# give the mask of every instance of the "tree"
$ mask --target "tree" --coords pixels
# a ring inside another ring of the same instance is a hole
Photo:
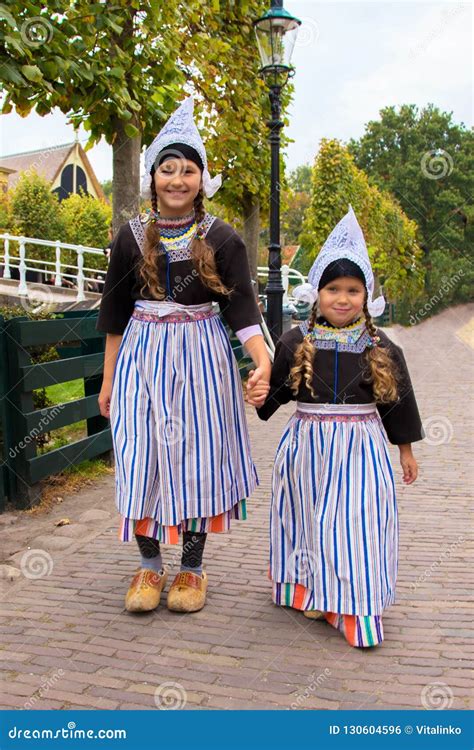
[[[406,214],[419,225],[420,240],[424,250],[424,265],[427,273],[424,298],[431,297],[446,280],[458,274],[462,282],[452,284],[450,292],[444,295],[442,304],[469,299],[474,279],[473,249],[474,239],[473,202],[474,188],[474,134],[462,124],[453,123],[452,113],[446,113],[431,104],[420,110],[414,105],[404,105],[399,108],[388,107],[380,111],[380,120],[368,122],[364,135],[358,141],[350,140],[349,147],[357,165],[369,175],[370,183],[395,196]]]
[[[288,174],[288,186],[296,193],[305,193],[309,194],[311,190],[311,185],[312,173],[310,164],[305,164],[297,167]]]
[[[11,191],[10,201],[13,226],[12,231],[16,234],[38,239],[57,240],[63,238],[64,228],[60,213],[60,206],[57,195],[51,192],[51,186],[47,180],[32,170],[30,173],[21,173],[15,187]],[[47,248],[34,247],[39,254]]]
[[[149,144],[186,91],[195,91],[201,101],[202,127],[207,136],[211,167],[222,168],[227,179],[222,194],[222,202],[245,214],[245,224],[251,224],[253,237],[260,198],[268,196],[269,153],[263,112],[268,111],[267,96],[257,74],[258,65],[251,19],[258,16],[266,7],[264,0],[244,0],[238,3],[220,3],[216,0],[194,0],[192,4],[173,0],[164,3],[117,0],[114,4],[76,0],[69,2],[53,0],[41,8],[30,1],[11,1],[4,22],[4,51],[0,55],[1,70],[7,95],[2,112],[10,112],[13,106],[25,117],[34,107],[39,114],[45,114],[58,107],[69,116],[75,127],[82,123],[90,135],[86,150],[103,137],[113,146],[113,229],[139,210],[139,156],[142,143]],[[41,55],[37,54],[38,45],[31,37],[42,31]]]
[[[297,244],[302,227],[305,214],[310,204],[311,198],[311,165],[301,165],[288,174],[286,188],[283,193],[282,228],[285,240],[285,244]]]
[[[104,137],[113,147],[113,183],[114,229],[139,210],[139,162],[142,136],[154,135],[175,107],[178,94],[185,79],[177,62],[174,40],[177,1],[173,0],[158,4],[150,0],[117,0],[113,4],[102,2],[50,0],[47,5],[39,6],[33,2],[12,0],[3,16],[3,44],[0,56],[0,71],[7,94],[2,111],[7,114],[14,106],[20,115],[25,116],[33,109],[42,116],[59,107],[77,128],[81,122],[90,135],[86,150]]]
[[[417,228],[415,223],[407,218],[397,202],[389,195],[370,185],[366,174],[356,167],[353,158],[339,141],[323,139],[312,172],[311,202],[306,214],[300,240],[302,247],[297,259],[297,269],[307,273],[327,236],[347,211],[351,203],[364,233],[375,276],[383,286],[386,297],[392,301],[403,299],[415,299],[423,284],[422,252],[417,242]]]
[[[108,244],[108,233],[111,217],[111,207],[89,195],[79,194],[72,194],[60,203],[60,212],[65,230],[65,239],[68,243],[101,248]]]
[[[201,0],[193,2],[191,10],[182,12],[186,22],[183,26],[179,56],[185,68],[187,77],[201,102],[201,125],[207,136],[206,143],[211,165],[223,174],[224,184],[216,197],[220,205],[227,210],[229,220],[234,222],[237,216],[242,219],[242,231],[249,255],[252,276],[256,279],[257,257],[260,226],[260,212],[268,210],[270,181],[270,152],[267,123],[270,118],[270,107],[267,86],[259,76],[259,60],[251,21],[262,15],[267,8],[267,0],[244,0],[234,3]],[[282,104],[283,120],[292,92],[291,84],[283,90]],[[287,141],[282,137],[283,148]]]

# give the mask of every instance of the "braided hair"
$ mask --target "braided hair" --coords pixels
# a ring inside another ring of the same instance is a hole
[[[316,348],[310,339],[310,335],[314,328],[318,313],[317,300],[313,305],[308,324],[308,333],[301,344],[297,348],[294,355],[294,364],[290,371],[289,375],[290,387],[294,394],[297,394],[301,386],[302,381],[304,378],[304,384],[309,390],[314,400],[317,397],[312,385],[314,371],[313,365],[316,352]]]
[[[367,307],[367,294],[364,301],[363,311],[367,329],[375,345],[366,350],[365,354],[369,369],[369,375],[368,379],[372,384],[374,394],[376,402],[381,403],[388,403],[396,401],[398,397],[397,370],[395,363],[387,348],[381,347],[375,343],[377,338],[376,329]]]

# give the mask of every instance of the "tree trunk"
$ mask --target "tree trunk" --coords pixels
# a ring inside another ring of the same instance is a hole
[[[243,217],[244,221],[243,232],[243,238],[246,245],[252,279],[257,280],[257,264],[259,243],[260,223],[260,202],[258,197],[244,190],[243,203]]]
[[[114,128],[116,136],[113,146],[113,188],[112,192],[113,214],[112,229],[115,236],[120,226],[138,213],[140,204],[140,167],[141,135],[131,138],[125,134],[125,123],[115,117]]]

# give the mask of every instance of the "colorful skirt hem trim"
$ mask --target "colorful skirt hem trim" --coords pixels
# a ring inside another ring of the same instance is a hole
[[[184,532],[213,533],[224,533],[230,530],[232,520],[246,520],[247,516],[246,503],[245,497],[229,510],[215,516],[184,519],[177,525],[164,525],[152,518],[134,519],[122,516],[118,535],[120,541],[132,541],[135,535],[147,536],[166,544],[178,544],[179,536]]]

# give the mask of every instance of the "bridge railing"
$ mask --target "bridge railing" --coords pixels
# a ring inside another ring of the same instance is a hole
[[[96,278],[90,274],[97,274],[99,269],[88,267],[85,263],[85,255],[97,255],[104,258],[104,249],[80,245],[76,245],[59,241],[52,241],[1,233],[0,238],[3,242],[3,278],[11,280],[11,269],[16,268],[19,272],[19,284],[17,292],[18,296],[28,296],[27,277],[27,271],[39,272],[50,276],[54,273],[54,286],[62,288],[64,279],[69,279],[77,290],[76,301],[81,302],[86,299],[85,293],[89,281],[102,286],[105,280]],[[41,247],[47,247],[55,250],[55,262],[33,257],[30,253],[27,257],[26,244]],[[62,250],[68,250],[76,253],[76,263],[64,263],[61,256]],[[12,245],[18,245],[18,255],[11,255]]]
[[[76,301],[84,301],[88,282],[94,282],[102,287],[105,279],[95,278],[89,274],[97,273],[98,268],[92,268],[85,265],[85,255],[104,256],[104,250],[99,248],[56,241],[45,240],[23,236],[18,236],[7,233],[0,233],[0,241],[3,241],[3,278],[11,279],[11,268],[19,269],[19,286],[17,292],[19,296],[28,296],[27,280],[26,275],[27,271],[39,272],[50,276],[54,274],[54,286],[62,288],[64,279],[69,279],[77,290]],[[290,284],[306,282],[306,277],[298,271],[284,264],[281,269],[284,292],[283,303],[288,304],[291,298],[289,291]],[[55,249],[55,261],[44,260],[27,253],[26,245]],[[67,250],[75,252],[77,257],[77,263],[63,263],[61,255],[62,250]],[[259,266],[257,270],[259,280],[263,282],[268,276],[269,268],[264,266]],[[12,245],[16,244],[18,248],[18,255],[11,255]]]

